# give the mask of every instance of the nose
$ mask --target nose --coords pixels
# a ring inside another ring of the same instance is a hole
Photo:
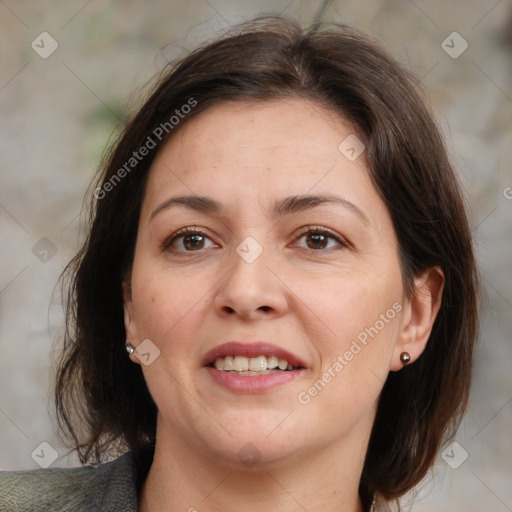
[[[244,259],[240,254],[234,251],[229,263],[231,267],[219,284],[214,299],[214,307],[217,314],[223,317],[235,315],[246,321],[275,318],[281,316],[286,312],[288,307],[287,292],[288,288],[280,278],[277,269],[272,267],[272,263],[264,250],[254,261]]]

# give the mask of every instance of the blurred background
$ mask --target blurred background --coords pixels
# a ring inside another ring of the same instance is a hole
[[[484,291],[481,331],[469,410],[453,445],[444,446],[435,467],[422,484],[404,500],[404,510],[423,512],[512,511],[512,342],[512,4],[510,0],[449,1],[399,0],[248,0],[126,1],[76,0],[70,1],[0,0],[0,434],[0,468],[13,469],[78,465],[56,435],[51,398],[52,361],[56,358],[55,341],[62,335],[63,317],[58,294],[51,300],[58,277],[75,252],[82,237],[85,217],[81,212],[83,198],[107,144],[133,106],[143,85],[166,63],[230,26],[264,12],[282,12],[306,24],[318,19],[346,23],[372,33],[422,80],[467,194]]]

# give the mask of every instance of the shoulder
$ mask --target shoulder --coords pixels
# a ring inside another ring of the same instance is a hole
[[[72,512],[91,511],[128,512],[137,510],[136,469],[133,451],[112,461],[98,466],[87,466],[75,468],[57,468],[21,471],[0,471],[0,512]]]

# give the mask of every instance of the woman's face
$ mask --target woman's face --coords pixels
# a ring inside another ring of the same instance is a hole
[[[405,299],[393,226],[389,213],[370,180],[360,149],[350,125],[315,103],[292,99],[255,104],[247,103],[220,104],[204,112],[180,129],[158,154],[152,166],[142,207],[129,293],[125,292],[126,340],[136,346],[146,339],[141,359],[144,376],[159,411],[159,435],[166,435],[176,446],[183,443],[209,457],[235,465],[250,459],[268,461],[331,449],[337,443],[347,443],[359,455],[367,442],[379,394],[390,369],[396,369],[397,343],[403,324]],[[283,370],[271,368],[280,362],[299,369]],[[268,366],[265,373],[253,373]],[[251,374],[243,373],[249,364]]]

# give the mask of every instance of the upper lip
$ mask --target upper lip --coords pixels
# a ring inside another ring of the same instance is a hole
[[[231,341],[215,347],[206,353],[202,359],[202,366],[207,366],[214,362],[218,358],[223,358],[227,356],[244,356],[250,358],[256,357],[261,355],[270,356],[275,356],[279,359],[283,359],[293,366],[306,368],[306,364],[299,357],[276,345],[262,341],[258,342],[250,342]]]

